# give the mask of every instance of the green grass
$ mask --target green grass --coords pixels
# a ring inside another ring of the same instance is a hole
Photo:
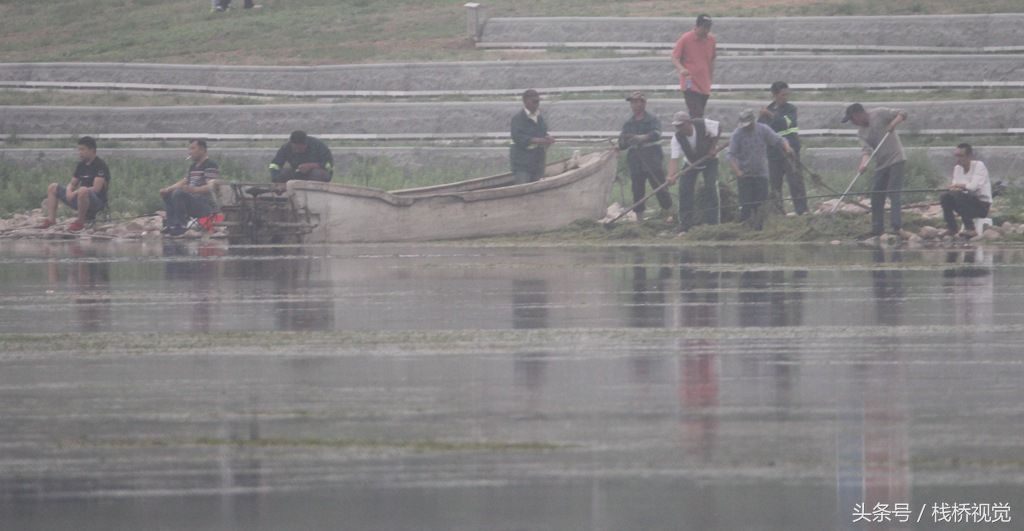
[[[43,2],[0,0],[0,55],[6,61],[111,61],[238,64],[314,64],[469,59],[496,56],[479,52],[466,37],[462,2],[431,0],[395,0],[387,2],[366,0],[262,0],[263,9],[211,13],[206,0],[58,0]],[[758,15],[883,15],[949,13],[988,13],[1020,11],[1020,0],[979,0],[968,2],[949,0],[893,0],[885,3],[871,0],[820,0],[791,1],[781,6],[769,2],[737,0],[679,2],[672,0],[636,1],[598,0],[494,0],[485,3],[491,16],[541,16],[564,15],[614,16],[690,16],[703,11],[715,16]],[[519,56],[539,57],[538,53]]]

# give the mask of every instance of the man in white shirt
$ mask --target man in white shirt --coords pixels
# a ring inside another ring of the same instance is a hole
[[[668,168],[668,183],[673,184],[679,179],[680,159],[684,154],[691,165],[704,157],[715,152],[720,133],[718,121],[702,118],[692,118],[686,111],[675,112],[672,123],[676,130],[671,140],[671,157]],[[682,177],[679,188],[679,220],[681,230],[685,232],[698,223],[694,205],[695,186],[698,173],[703,173],[706,193],[713,203],[702,209],[704,213],[702,217],[706,223],[713,224],[720,223],[720,198],[718,192],[718,172],[719,166],[717,157],[713,156],[708,160],[704,161],[692,171],[687,171]]]
[[[963,221],[963,231],[960,235],[968,238],[976,236],[973,225],[974,219],[988,217],[992,201],[991,185],[988,171],[984,163],[975,159],[972,146],[966,143],[960,143],[955,150],[956,162],[949,191],[940,194],[940,202],[947,227],[946,235],[956,234],[957,230],[956,214],[960,215]]]

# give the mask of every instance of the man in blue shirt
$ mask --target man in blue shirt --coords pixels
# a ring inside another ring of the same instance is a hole
[[[753,110],[747,108],[739,115],[739,124],[732,134],[730,141],[728,161],[731,169],[737,180],[737,190],[740,207],[740,222],[750,220],[755,230],[761,230],[763,223],[760,206],[768,199],[768,176],[767,147],[782,149],[789,156],[794,155],[791,146],[767,125],[757,122]]]

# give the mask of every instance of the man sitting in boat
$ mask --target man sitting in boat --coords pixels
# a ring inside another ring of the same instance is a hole
[[[547,126],[539,111],[540,99],[539,93],[533,89],[529,89],[522,94],[523,109],[512,117],[511,124],[512,144],[510,148],[510,156],[511,170],[516,184],[522,184],[537,181],[544,177],[546,154],[547,147],[554,143],[555,139],[548,134]]]
[[[188,148],[189,158],[192,162],[185,177],[159,191],[165,206],[166,215],[162,232],[171,236],[180,236],[186,232],[188,219],[209,216],[218,210],[212,195],[212,185],[209,181],[220,178],[218,165],[208,158],[206,140],[196,139],[190,141]]]
[[[303,180],[327,182],[331,180],[333,172],[333,157],[329,148],[320,140],[307,135],[304,131],[298,130],[291,133],[289,141],[280,148],[269,166],[272,183],[282,183],[292,180]]]

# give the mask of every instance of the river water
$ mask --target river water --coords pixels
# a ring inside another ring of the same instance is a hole
[[[0,528],[16,530],[210,529],[509,530],[627,530],[1020,529],[1024,504],[1024,249],[880,250],[833,246],[586,247],[462,244],[231,248],[218,243],[48,243],[7,241],[0,250]],[[956,525],[945,518],[990,520],[985,524]]]

